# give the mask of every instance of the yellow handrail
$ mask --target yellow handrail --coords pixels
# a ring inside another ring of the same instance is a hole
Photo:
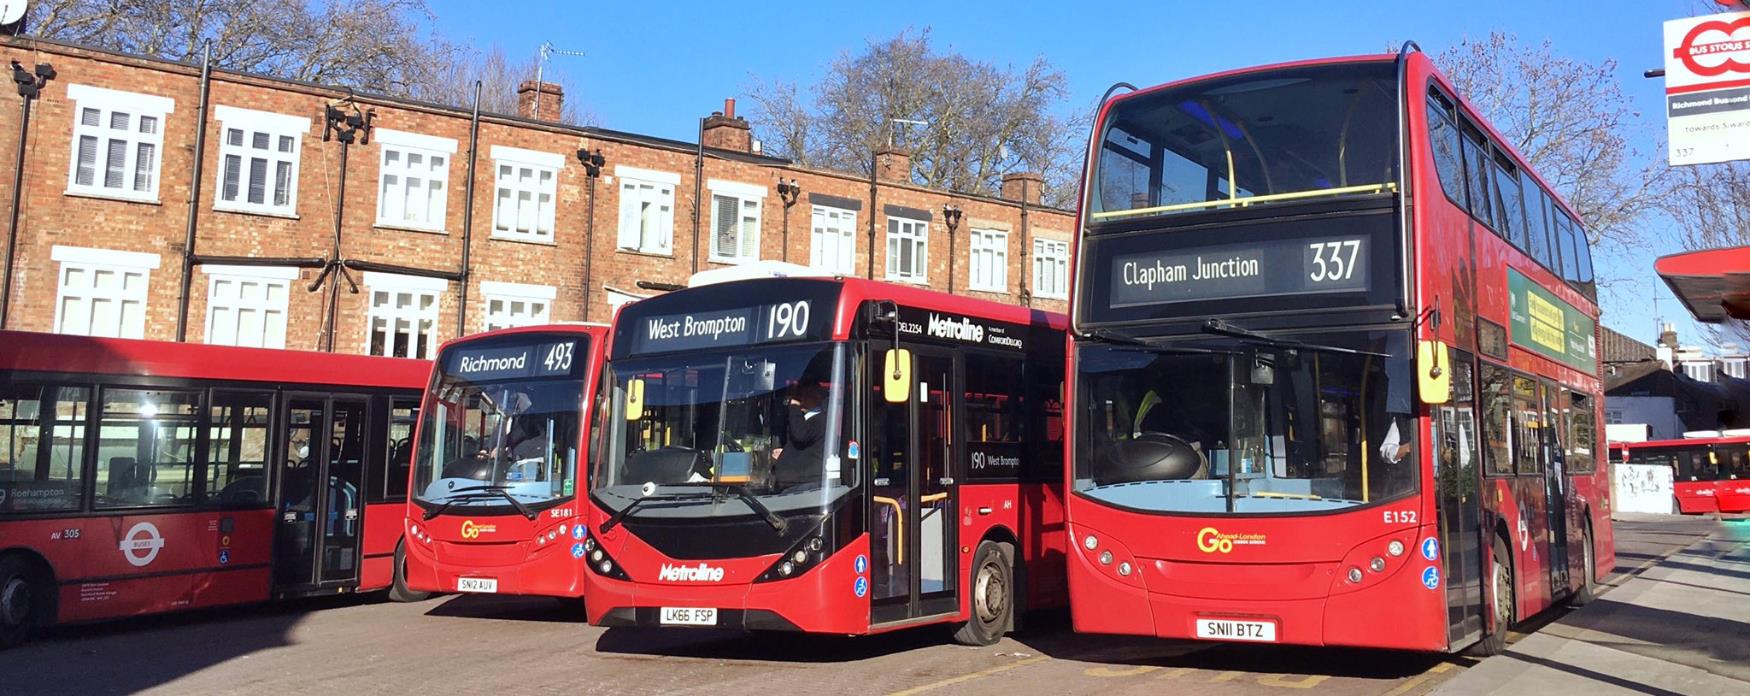
[[[904,549],[905,543],[903,509],[898,500],[881,496],[872,496],[872,500],[876,503],[891,506],[894,510],[894,518],[898,541],[895,557],[898,565],[904,565]]]
[[[1377,193],[1396,190],[1395,181],[1381,184],[1362,185],[1321,189],[1235,198],[1231,198],[1133,209],[1092,213],[1093,220],[1101,220],[1161,213],[1240,205],[1355,193]]]

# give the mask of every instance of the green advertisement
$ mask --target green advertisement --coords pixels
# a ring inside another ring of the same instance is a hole
[[[1509,268],[1509,287],[1511,299],[1511,342],[1589,373],[1596,373],[1595,322],[1579,310],[1538,285],[1517,271]]]

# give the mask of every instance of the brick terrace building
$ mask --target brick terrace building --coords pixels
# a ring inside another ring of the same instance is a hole
[[[782,259],[853,275],[917,283],[964,295],[1064,311],[1072,213],[1038,206],[1040,177],[1024,174],[1004,178],[1002,198],[956,194],[911,185],[909,158],[901,151],[876,152],[877,178],[802,168],[755,151],[747,122],[733,114],[733,103],[702,121],[702,144],[555,123],[562,96],[554,85],[542,85],[537,115],[535,83],[522,84],[522,116],[480,114],[476,127],[470,111],[217,70],[204,83],[200,67],[30,39],[5,39],[0,51],[26,68],[48,62],[57,73],[33,103],[25,139],[21,189],[4,328],[275,347],[431,357],[436,342],[464,333],[545,321],[607,321],[617,303],[684,281],[691,273],[754,259]],[[17,157],[22,98],[0,107],[0,157]],[[0,201],[14,201],[12,177],[0,177]],[[799,187],[800,195],[782,195],[779,182]],[[945,206],[962,210],[958,220],[945,219]],[[582,161],[597,152],[603,165]]]

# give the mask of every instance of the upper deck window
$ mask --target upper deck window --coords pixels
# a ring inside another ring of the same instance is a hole
[[[1114,104],[1108,117],[1092,185],[1093,222],[1332,195],[1376,193],[1395,189],[1397,153],[1396,67],[1384,61],[1300,67],[1208,80],[1128,98]]]

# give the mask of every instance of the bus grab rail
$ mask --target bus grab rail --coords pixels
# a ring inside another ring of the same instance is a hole
[[[1329,188],[1235,198],[1229,198],[1152,207],[1092,213],[1092,217],[1097,220],[1226,206],[1243,206],[1260,203],[1356,193],[1378,193],[1398,190],[1395,181],[1386,183]]]

